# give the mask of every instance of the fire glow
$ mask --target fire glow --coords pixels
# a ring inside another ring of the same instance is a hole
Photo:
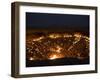
[[[81,58],[83,59],[89,56],[89,37],[80,33],[68,34],[70,33],[61,33],[57,32],[59,33],[46,33],[45,35],[38,37],[37,36],[37,35],[32,34],[36,37],[30,37],[28,38],[27,36],[26,40],[27,38],[26,43],[26,53],[27,57],[26,55],[27,59],[28,59],[32,61],[37,60],[45,60],[49,59],[52,60],[60,58],[67,58],[71,57],[72,58],[76,58],[80,59]],[[84,49],[84,53],[83,51]]]

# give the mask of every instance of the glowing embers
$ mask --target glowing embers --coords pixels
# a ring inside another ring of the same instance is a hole
[[[66,57],[65,56],[65,55],[61,53],[49,53],[48,58],[48,59],[52,60],[62,58]]]
[[[80,37],[78,38],[82,37],[82,34],[81,34],[77,32],[78,33],[74,33],[75,38],[76,37]]]
[[[31,61],[35,59],[32,57],[29,58],[30,62]]]
[[[50,51],[60,53],[62,49],[60,46],[57,46],[52,48],[51,46]]]
[[[64,39],[65,38],[69,38],[73,36],[70,34],[65,33],[66,34],[63,34]]]
[[[48,37],[53,39],[60,38],[65,38],[72,37],[72,35],[71,34],[63,33],[64,34],[58,33],[51,33],[53,34],[49,34]]]
[[[79,42],[82,36],[80,33],[74,33],[73,37],[75,37],[73,43],[68,49],[68,51],[72,48],[73,48],[74,45]]]
[[[56,55],[52,55],[52,57],[51,55],[49,59],[53,60],[54,59],[58,58],[58,56]]]
[[[32,39],[34,40],[32,41],[42,41],[40,40],[44,39],[43,35],[42,37]]]
[[[26,58],[31,61],[38,60],[51,60],[61,58],[74,58],[83,59],[89,57],[89,37],[80,33],[66,33],[68,32],[60,33],[61,32],[45,33],[44,31],[43,35],[41,34],[42,35],[37,35],[33,33],[34,34],[26,36],[26,54],[27,54]]]
[[[48,58],[51,60],[61,58],[62,58],[65,57],[60,54],[53,54]]]
[[[54,38],[52,39],[57,38],[63,37],[61,35],[55,33],[49,34],[48,38],[49,37],[50,38]]]
[[[80,40],[82,36],[80,33],[76,33],[74,34],[75,40],[73,44],[77,43],[79,40],[80,42]]]
[[[61,58],[65,57],[63,53],[62,55],[62,52],[63,48],[57,45],[53,47],[50,47],[50,52],[52,52],[48,54],[50,55],[48,55],[50,60],[57,59],[57,58]]]

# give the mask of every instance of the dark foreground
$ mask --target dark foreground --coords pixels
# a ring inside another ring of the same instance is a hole
[[[89,64],[89,58],[82,59],[74,58],[62,58],[60,59],[46,60],[36,60],[34,61],[26,60],[26,67],[32,67],[45,66],[54,66],[67,65],[76,65]]]

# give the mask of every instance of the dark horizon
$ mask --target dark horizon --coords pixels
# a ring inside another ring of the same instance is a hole
[[[34,13],[26,12],[26,28],[29,29],[55,29],[56,30],[57,29],[62,30],[60,29],[66,30],[70,30],[71,28],[71,30],[89,32],[89,15],[79,15],[65,14],[58,14],[44,13]]]

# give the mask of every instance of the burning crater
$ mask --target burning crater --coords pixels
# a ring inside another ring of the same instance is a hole
[[[26,40],[26,56],[27,60],[32,61],[41,60],[39,61],[46,60],[51,60],[63,58],[76,58],[82,60],[89,57],[89,37],[78,32],[73,33],[59,32],[53,33],[55,32],[51,33],[43,33],[41,34],[37,32],[38,33],[34,33],[30,35],[27,35]]]

